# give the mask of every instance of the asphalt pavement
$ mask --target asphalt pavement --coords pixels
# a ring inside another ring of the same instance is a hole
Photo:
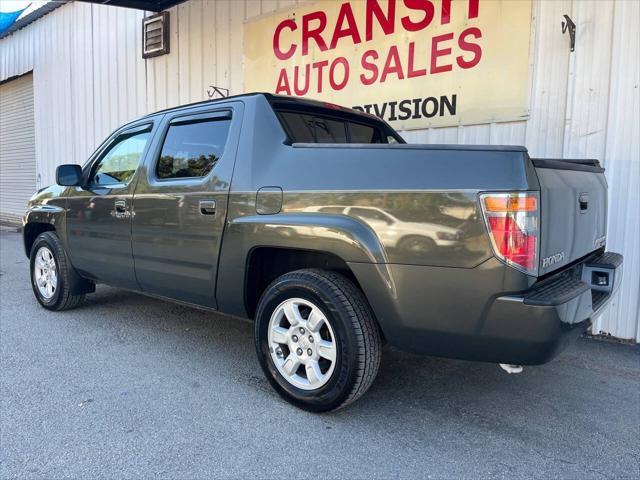
[[[57,314],[38,306],[30,287],[27,261],[17,233],[0,234],[0,478],[308,478],[640,478],[640,348],[583,338],[546,366],[525,368],[522,374],[508,375],[495,365],[416,356],[385,349],[379,376],[369,392],[352,406],[332,414],[310,414],[292,407],[275,394],[263,377],[253,350],[253,327],[250,322],[201,311],[100,285],[80,309]]]

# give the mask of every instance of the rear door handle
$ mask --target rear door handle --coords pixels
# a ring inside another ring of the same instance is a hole
[[[216,211],[216,201],[214,200],[201,200],[199,201],[199,205],[200,213],[203,215],[214,215]]]

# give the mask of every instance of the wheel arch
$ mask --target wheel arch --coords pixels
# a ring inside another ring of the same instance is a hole
[[[26,256],[30,257],[31,248],[36,238],[42,233],[48,231],[54,231],[58,236],[62,243],[66,248],[66,234],[64,226],[65,222],[65,209],[59,206],[44,204],[36,204],[28,208],[24,216],[23,236],[23,240]]]
[[[24,225],[23,232],[23,242],[26,256],[30,259],[31,250],[34,243],[36,239],[40,234],[45,232],[50,231],[56,232],[56,228],[53,224],[46,222],[32,222]]]
[[[362,290],[360,282],[349,266],[350,262],[377,264],[387,264],[386,252],[380,240],[369,226],[358,220],[342,215],[315,213],[282,213],[274,215],[250,215],[237,217],[229,221],[225,230],[220,256],[216,290],[216,297],[220,311],[234,315],[251,318],[255,312],[255,305],[263,290],[256,291],[256,286],[265,287],[275,278],[273,270],[269,270],[268,281],[255,279],[265,267],[272,267],[281,274],[304,268],[324,268],[340,272],[353,281]],[[274,265],[274,261],[269,259],[269,254],[275,254],[283,265]]]
[[[339,273],[353,282],[356,287],[362,291],[362,288],[357,278],[347,263],[340,257],[330,252],[300,248],[294,248],[270,246],[259,246],[251,249],[248,253],[245,265],[244,288],[244,300],[246,312],[250,318],[254,318],[258,303],[265,290],[277,277],[296,270],[315,268]]]

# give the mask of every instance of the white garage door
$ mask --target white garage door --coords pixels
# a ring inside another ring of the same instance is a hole
[[[28,74],[0,85],[0,221],[14,223],[19,221],[26,208],[26,203],[36,189],[35,133],[33,91],[33,74]]]

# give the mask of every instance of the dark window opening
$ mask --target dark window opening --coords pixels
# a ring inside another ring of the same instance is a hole
[[[381,125],[361,123],[336,117],[308,113],[289,111],[277,111],[278,116],[292,143],[356,143],[379,144],[398,143],[398,139],[394,135],[387,126],[384,130]]]
[[[360,124],[350,123],[351,143],[390,143],[392,142],[382,140],[382,136],[380,130],[374,128],[370,126]]]

